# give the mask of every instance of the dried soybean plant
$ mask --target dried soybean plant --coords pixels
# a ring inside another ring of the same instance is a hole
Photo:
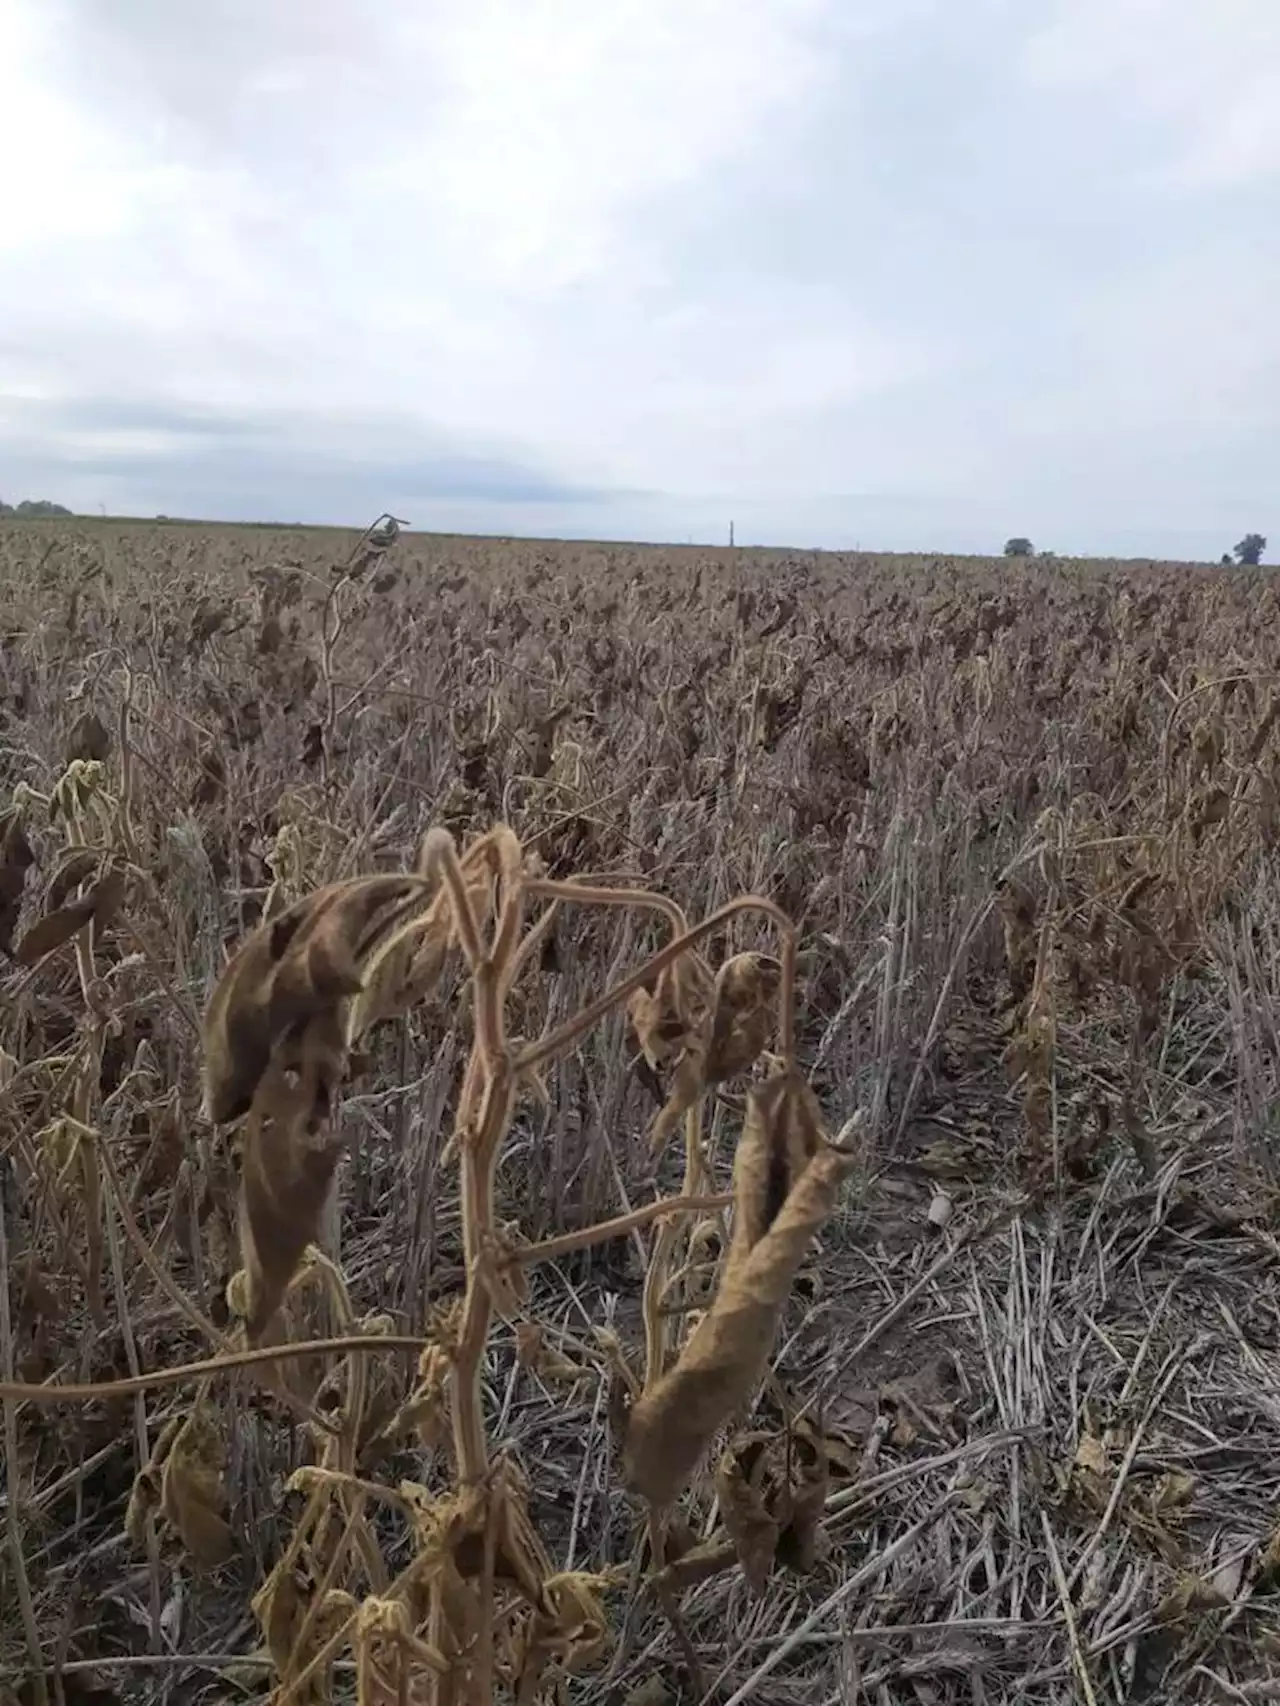
[[[466,1266],[465,1293],[433,1316],[414,1391],[392,1415],[383,1389],[375,1416],[368,1358],[353,1356],[329,1380],[328,1431],[315,1432],[316,1460],[290,1483],[308,1501],[291,1542],[254,1601],[282,1702],[323,1698],[328,1670],[345,1647],[354,1651],[361,1701],[490,1702],[497,1687],[529,1701],[556,1675],[595,1663],[611,1644],[602,1599],[616,1575],[555,1570],[530,1517],[528,1485],[516,1462],[486,1437],[481,1370],[495,1316],[519,1326],[529,1263],[656,1222],[645,1292],[647,1355],[644,1381],[633,1374],[623,1348],[602,1331],[606,1357],[632,1401],[622,1407],[624,1484],[650,1506],[651,1564],[661,1570],[663,1517],[721,1428],[745,1409],[765,1366],[780,1312],[804,1252],[832,1209],[851,1159],[826,1140],[816,1099],[794,1065],[792,924],[770,900],[740,896],[691,929],[677,906],[658,894],[549,880],[509,827],[499,824],[460,851],[447,831],[428,831],[413,872],[357,878],[318,889],[260,925],[228,962],[203,1020],[206,1102],[215,1121],[243,1120],[240,1228],[243,1266],[227,1293],[251,1343],[275,1342],[290,1292],[323,1268],[344,1304],[344,1331],[355,1327],[339,1270],[315,1249],[342,1149],[334,1101],[360,1040],[379,1019],[402,1013],[431,990],[452,950],[461,949],[470,981],[474,1029],[449,1150],[459,1169]],[[584,1232],[530,1246],[495,1218],[495,1173],[519,1095],[624,1002],[650,1064],[674,1064],[673,1087],[654,1128],[655,1147],[682,1124],[686,1146],[685,1191]],[[664,916],[672,937],[631,975],[531,1043],[507,1035],[507,998],[564,905],[644,908]],[[751,1090],[734,1172],[734,1226],[710,1306],[670,1366],[665,1315],[683,1276],[675,1227],[692,1225],[686,1259],[730,1198],[710,1196],[699,1109],[709,1088],[764,1061],[768,1075]],[[371,1446],[408,1440],[447,1451],[452,1480],[443,1496],[406,1480],[393,1489],[369,1479]],[[714,974],[698,949],[747,911],[767,917],[780,938],[780,957],[739,953]],[[394,1510],[412,1541],[409,1562],[393,1574],[380,1553],[369,1515]]]

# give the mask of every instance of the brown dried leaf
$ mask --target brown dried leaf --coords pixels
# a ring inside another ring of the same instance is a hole
[[[66,903],[69,896],[84,882],[99,873],[102,860],[101,851],[91,847],[77,847],[69,850],[56,867],[44,903],[46,912],[52,912]]]
[[[471,1486],[439,1502],[436,1508],[444,1514],[443,1544],[465,1580],[480,1580],[492,1560],[493,1580],[512,1588],[531,1606],[546,1613],[550,1608],[544,1589],[551,1572],[550,1559],[528,1512],[528,1483],[513,1459],[505,1458],[496,1463],[486,1486]]]
[[[400,1015],[423,1001],[438,984],[451,951],[459,950],[461,940],[447,891],[436,894],[416,927],[383,956],[364,993],[352,1005],[353,1034],[362,1035],[381,1019]],[[492,916],[494,877],[490,859],[494,837],[485,835],[466,850],[460,860],[464,886],[477,927],[483,931]]]
[[[670,1503],[686,1483],[718,1428],[748,1400],[766,1365],[781,1311],[809,1245],[834,1208],[842,1182],[853,1166],[851,1157],[824,1146],[799,1175],[758,1241],[734,1258],[733,1247],[715,1301],[685,1345],[675,1366],[637,1400],[631,1412],[623,1457],[624,1477],[630,1488],[658,1506]],[[772,1085],[750,1095],[749,1105],[763,1095],[775,1121],[785,1124],[795,1117],[800,1079],[784,1074],[790,1092],[780,1096]]]
[[[313,1016],[303,1031],[294,1083],[285,1069],[275,1064],[257,1089],[244,1138],[239,1215],[240,1248],[247,1280],[246,1333],[250,1343],[257,1343],[280,1304],[307,1247],[316,1238],[344,1144],[327,1131],[323,1123],[347,1057],[336,1014]]]
[[[601,1589],[609,1585],[607,1579],[584,1572],[571,1571],[547,1577],[543,1590],[547,1610],[535,1610],[529,1618],[515,1651],[516,1698],[519,1703],[534,1701],[548,1669],[554,1665],[560,1672],[577,1673],[600,1661],[610,1649],[610,1624],[600,1600]]]
[[[1081,1436],[1076,1451],[1074,1461],[1075,1465],[1100,1476],[1105,1476],[1108,1471],[1108,1456],[1106,1446],[1103,1440],[1091,1432],[1086,1430]]]
[[[257,928],[240,946],[224,970],[207,1009],[202,1030],[207,1105],[210,1117],[219,1124],[245,1114],[279,1044],[296,1038],[305,1023],[326,1014],[338,1034],[347,1001],[364,989],[361,964],[383,938],[424,902],[424,884],[413,877],[385,875],[330,885],[305,897]],[[296,1065],[286,1054],[280,1064]]]
[[[738,1440],[722,1455],[715,1474],[716,1494],[724,1527],[732,1540],[746,1580],[756,1593],[764,1593],[772,1567],[781,1531],[779,1516],[769,1508],[765,1487],[768,1464],[768,1435],[754,1435]]]
[[[779,1562],[798,1573],[809,1574],[816,1567],[823,1541],[822,1528],[830,1481],[830,1465],[826,1441],[817,1442],[795,1433],[788,1442],[788,1518],[779,1537],[776,1555]]]
[[[46,914],[27,931],[19,943],[14,956],[20,964],[30,966],[73,939],[82,930],[91,924],[100,932],[112,920],[119,910],[127,892],[128,872],[122,865],[114,864],[79,898]]]
[[[516,1326],[516,1340],[517,1360],[521,1366],[538,1373],[546,1380],[572,1384],[584,1377],[587,1371],[580,1365],[546,1342],[545,1330],[539,1323],[523,1322]]]
[[[651,1066],[656,1067],[680,1055],[693,1037],[700,1036],[714,1000],[714,980],[708,964],[695,950],[684,954],[659,974],[653,990],[637,989],[627,1002],[627,1011],[645,1057]]]
[[[448,1436],[450,1423],[447,1401],[448,1386],[453,1366],[453,1358],[443,1346],[433,1343],[424,1349],[419,1359],[417,1385],[387,1428],[388,1441],[399,1442],[413,1433],[426,1450],[437,1450]]]
[[[135,1477],[126,1509],[124,1524],[124,1532],[135,1548],[141,1552],[146,1546],[147,1518],[160,1509],[160,1490],[152,1467],[148,1463]]]
[[[651,1149],[655,1154],[662,1149],[679,1126],[686,1113],[696,1106],[707,1088],[705,1073],[705,1039],[699,1032],[690,1035],[677,1063],[675,1075],[663,1106],[655,1119],[650,1138]]]
[[[774,958],[753,952],[736,955],[721,966],[715,978],[712,1024],[705,1062],[705,1081],[710,1086],[749,1070],[768,1043],[776,1025],[776,1003],[781,984],[782,964]]]
[[[26,874],[36,859],[29,843],[17,807],[0,814],[0,950],[11,956],[13,952],[13,936],[19,920]]]
[[[87,710],[77,719],[68,736],[65,752],[65,761],[68,766],[77,760],[104,762],[109,755],[111,742],[108,731],[96,714]]]
[[[744,1260],[773,1225],[790,1192],[825,1142],[821,1110],[813,1090],[798,1072],[782,1072],[748,1094],[744,1124],[734,1158],[734,1220],[727,1267]]]
[[[651,1132],[651,1148],[656,1154],[677,1128],[685,1113],[696,1106],[707,1087],[705,1065],[715,993],[715,980],[704,958],[691,949],[659,974],[653,990],[637,990],[627,1003],[627,1010],[641,1048],[644,1061],[651,1070],[670,1061],[675,1061],[675,1078]]]
[[[1280,1582],[1280,1527],[1277,1527],[1271,1534],[1265,1546],[1259,1550],[1256,1560],[1254,1576],[1256,1586],[1262,1591],[1268,1591]]]
[[[161,1482],[161,1507],[192,1557],[211,1566],[225,1561],[232,1551],[232,1534],[223,1514],[227,1504],[224,1486],[225,1450],[222,1436],[214,1417],[204,1408],[197,1404],[174,1439],[164,1461]]]
[[[734,1440],[717,1467],[715,1484],[724,1526],[734,1543],[747,1580],[756,1593],[763,1592],[775,1563],[803,1574],[813,1570],[817,1560],[829,1481],[825,1439],[812,1426],[796,1432],[750,1434]]]
[[[304,1670],[313,1656],[357,1607],[349,1594],[332,1589],[324,1596],[314,1616],[310,1616],[317,1588],[309,1573],[286,1556],[277,1564],[250,1603],[277,1674],[282,1682]],[[323,1666],[304,1689],[294,1691],[292,1698],[302,1706],[319,1706],[330,1699],[330,1666]],[[307,1631],[305,1644],[302,1639],[304,1627]]]
[[[1155,1620],[1159,1624],[1182,1623],[1193,1613],[1201,1613],[1224,1608],[1228,1603],[1225,1597],[1212,1583],[1193,1573],[1182,1576],[1159,1603],[1154,1614]]]

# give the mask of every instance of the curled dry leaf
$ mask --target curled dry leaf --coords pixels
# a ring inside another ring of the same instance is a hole
[[[390,1431],[397,1409],[392,1387],[393,1375],[387,1358],[349,1356],[330,1368],[316,1386],[312,1408],[331,1422],[340,1422],[343,1439],[352,1448],[356,1465],[364,1471],[390,1451]],[[352,1330],[371,1337],[395,1332],[394,1318],[384,1313],[369,1313],[352,1323]],[[323,1462],[335,1445],[333,1437],[308,1422],[318,1461]]]
[[[171,1417],[162,1430],[147,1462],[136,1475],[128,1502],[124,1524],[125,1533],[136,1549],[145,1550],[148,1518],[159,1512],[161,1505],[160,1480],[163,1466],[175,1439],[185,1424],[185,1417]]]
[[[849,1156],[824,1145],[793,1179],[775,1210],[771,1176],[764,1178],[765,1203],[749,1196],[763,1181],[746,1165],[734,1183],[738,1214],[763,1231],[748,1245],[750,1233],[736,1234],[715,1301],[684,1347],[675,1366],[644,1393],[631,1408],[623,1459],[626,1485],[656,1505],[669,1504],[682,1489],[717,1430],[748,1400],[766,1365],[781,1311],[810,1243],[834,1209],[841,1183],[854,1164]],[[767,1121],[785,1131],[809,1118],[803,1081],[790,1072],[748,1096],[748,1121]],[[770,1152],[784,1148],[774,1131],[764,1133]]]
[[[661,1151],[678,1128],[685,1115],[698,1104],[707,1087],[705,1073],[705,1035],[700,1031],[690,1036],[679,1058],[667,1098],[653,1125],[650,1141],[654,1154]]]
[[[774,958],[753,952],[738,954],[723,964],[714,978],[702,957],[691,951],[660,974],[653,992],[636,991],[627,1007],[649,1069],[674,1059],[675,1071],[667,1096],[654,1124],[650,1142],[655,1151],[663,1147],[686,1114],[710,1087],[749,1070],[764,1050],[775,1027],[776,1004],[781,982],[781,963]]]
[[[226,1560],[232,1549],[232,1534],[224,1515],[226,1504],[224,1484],[225,1450],[221,1432],[211,1412],[198,1403],[175,1435],[165,1457],[161,1477],[161,1505],[164,1513],[179,1535],[188,1553],[200,1563],[215,1565]]]
[[[257,1343],[277,1310],[307,1246],[316,1238],[343,1145],[324,1125],[331,1098],[345,1066],[346,1050],[336,1014],[313,1017],[302,1034],[295,1073],[273,1063],[252,1105],[244,1139],[239,1214],[240,1245],[247,1283],[245,1325],[249,1343]]]
[[[516,1329],[517,1359],[520,1365],[537,1373],[546,1381],[573,1384],[585,1376],[588,1371],[547,1342],[544,1328],[536,1322],[521,1322]]]
[[[728,1572],[738,1566],[740,1560],[738,1551],[733,1541],[723,1537],[723,1532],[718,1530],[715,1536],[699,1543],[666,1564],[652,1578],[655,1586],[680,1594]]]
[[[773,1563],[782,1526],[778,1516],[769,1506],[765,1488],[768,1436],[754,1435],[738,1440],[722,1456],[715,1475],[716,1494],[724,1527],[730,1537],[747,1582],[756,1593],[764,1592]]]
[[[786,1442],[786,1512],[776,1554],[779,1562],[798,1573],[809,1574],[816,1566],[825,1543],[822,1528],[830,1482],[830,1461],[826,1443],[795,1433]]]
[[[14,933],[18,923],[27,871],[35,861],[18,809],[13,808],[0,815],[0,951],[12,956]]]
[[[261,926],[242,943],[225,968],[206,1011],[203,1027],[206,1099],[210,1116],[217,1124],[241,1117],[248,1109],[277,1047],[320,1015],[329,1015],[335,1033],[341,1033],[347,1002],[363,991],[362,961],[427,899],[421,879],[387,874],[331,885],[298,901]],[[280,1064],[296,1065],[286,1054]]]
[[[355,1614],[358,1606],[350,1594],[331,1588],[316,1607],[316,1586],[309,1572],[286,1557],[276,1565],[251,1602],[251,1609],[260,1626],[269,1655],[282,1684],[301,1673],[342,1623]],[[292,1699],[304,1706],[318,1706],[330,1698],[328,1665],[322,1666],[302,1689],[293,1691]]]
[[[706,1053],[705,1074],[709,1086],[748,1071],[764,1050],[776,1026],[776,1006],[781,985],[782,965],[777,959],[750,951],[735,956],[721,965],[715,980],[711,1031]]]
[[[429,1582],[431,1605],[421,1607],[421,1615],[431,1617],[433,1638],[447,1658],[464,1654],[478,1638],[481,1597],[474,1588],[486,1580],[503,1596],[512,1594],[553,1628],[559,1619],[546,1589],[552,1573],[549,1560],[528,1512],[528,1487],[512,1459],[496,1461],[483,1483],[470,1483],[439,1499],[419,1484],[403,1481],[397,1489],[410,1517],[424,1582]]]
[[[1263,1592],[1272,1590],[1280,1581],[1280,1527],[1276,1527],[1270,1535],[1264,1546],[1260,1547],[1253,1562],[1253,1577],[1256,1587]]]
[[[447,1404],[448,1384],[453,1366],[453,1358],[442,1345],[432,1344],[423,1349],[419,1359],[417,1383],[387,1429],[388,1441],[398,1443],[413,1434],[426,1450],[436,1450],[442,1445],[449,1432],[449,1417]]]
[[[734,1217],[728,1260],[729,1269],[744,1260],[772,1227],[792,1189],[826,1141],[820,1105],[811,1087],[797,1071],[779,1073],[749,1094],[743,1128],[734,1157]]]
[[[361,1035],[381,1020],[401,1014],[425,999],[438,985],[450,953],[459,947],[460,937],[448,892],[436,892],[414,929],[403,935],[389,952],[382,956],[363,993],[352,1003],[352,1034]],[[484,929],[492,911],[493,875],[489,860],[492,839],[483,837],[466,850],[460,861],[466,895],[478,927]]]
[[[32,965],[69,941],[91,924],[100,932],[116,916],[127,892],[128,872],[122,864],[111,861],[101,876],[94,881],[82,896],[45,914],[27,931],[18,945],[15,957],[22,965]]]
[[[599,1595],[610,1585],[608,1578],[582,1572],[568,1571],[548,1578],[543,1588],[548,1610],[533,1610],[515,1647],[516,1701],[534,1701],[546,1672],[553,1666],[566,1673],[580,1672],[603,1659],[610,1647],[610,1626]]]
[[[53,874],[45,900],[45,912],[52,912],[62,907],[80,884],[91,878],[101,874],[102,855],[99,849],[83,846],[69,849],[59,862]]]
[[[78,760],[104,762],[110,753],[110,736],[105,726],[94,712],[86,711],[77,719],[68,736],[65,754],[65,759],[67,766]]]
[[[714,1480],[724,1527],[732,1541],[748,1582],[756,1593],[763,1592],[775,1562],[804,1574],[815,1568],[829,1482],[827,1458],[822,1441],[809,1432],[754,1433],[735,1440],[721,1458]]]
[[[713,999],[714,981],[709,965],[696,951],[690,950],[660,972],[652,991],[642,988],[634,992],[627,1002],[627,1011],[644,1055],[650,1066],[657,1067],[679,1057],[692,1040],[699,1037]]]

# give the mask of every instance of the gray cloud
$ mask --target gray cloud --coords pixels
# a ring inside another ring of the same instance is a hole
[[[428,432],[417,422],[375,416],[328,425],[286,412],[260,411],[252,415],[100,397],[79,397],[63,401],[39,400],[0,413],[0,460],[14,493],[50,479],[64,487],[69,476],[87,508],[102,506],[108,493],[131,509],[231,519],[249,512],[258,517],[341,522],[383,509],[429,511],[443,504],[476,508],[518,506],[523,514],[553,506],[562,514],[583,505],[602,506],[644,495],[602,491],[558,478],[531,456],[526,460],[451,445],[447,432]]]

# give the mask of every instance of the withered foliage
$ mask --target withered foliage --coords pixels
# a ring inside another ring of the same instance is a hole
[[[6,525],[8,615],[0,627],[0,1156],[15,1379],[115,1378],[266,1339],[275,1360],[215,1378],[63,1411],[23,1401],[11,1492],[37,1624],[22,1703],[77,1696],[97,1651],[196,1654],[261,1549],[260,1650],[223,1669],[225,1687],[306,1703],[564,1698],[565,1674],[606,1664],[621,1626],[618,1502],[596,1477],[537,1467],[532,1491],[489,1428],[501,1414],[530,1454],[558,1452],[554,1406],[610,1424],[665,1542],[628,1614],[626,1667],[597,1690],[622,1700],[650,1661],[654,1699],[708,1693],[672,1671],[692,1651],[727,1695],[772,1652],[767,1631],[796,1627],[786,1600],[718,1676],[730,1582],[681,1606],[692,1640],[674,1656],[654,1618],[721,1571],[778,1596],[836,1546],[832,1578],[876,1569],[848,1612],[881,1626],[863,1690],[945,1693],[979,1674],[992,1701],[1073,1660],[1037,1518],[1057,1528],[1079,1648],[1099,1699],[1133,1657],[1133,1698],[1192,1693],[1209,1676],[1248,1692],[1268,1660],[1265,1599],[1280,1548],[1231,1533],[1244,1474],[1265,1480],[1267,1416],[1249,1411],[1249,1456],[1230,1437],[1266,1342],[1265,1287],[1237,1281],[1272,1238],[1276,852],[1280,849],[1280,701],[1272,652],[1280,594],[1271,578],[1163,566],[859,561],[818,553],[736,554],[730,584],[712,552],[667,559],[628,548],[401,541],[384,525],[332,560],[332,536],[240,532],[51,530],[27,544]],[[875,1347],[867,1388],[823,1393],[841,1419],[778,1421],[773,1402],[794,1377],[801,1406],[882,1310],[839,1253],[780,1330],[788,1269],[835,1199],[841,1169],[797,1058],[836,1120],[863,1079],[878,1090],[874,1133],[901,1216],[861,1203],[840,1237],[882,1244],[895,1293],[966,1233],[976,1201],[1036,1182],[1068,1237],[1046,1266],[1038,1214],[1023,1216],[989,1270],[963,1254]],[[567,881],[650,883],[691,911],[758,880],[797,927],[795,1026],[785,1023],[779,942],[716,924],[632,994],[627,1045],[698,1206],[655,1216],[638,1098],[573,1013],[602,975],[629,976],[633,925],[521,890],[537,869]],[[547,1247],[579,1253],[597,1215],[644,1266],[639,1332],[541,1318],[540,1256],[501,1223],[534,1199]],[[127,1516],[140,1548],[69,1643],[61,1605],[78,1548],[91,1592],[138,1424],[153,1444]],[[1134,1421],[1184,1343],[1187,1296],[1208,1272],[1231,1278],[1209,1390],[1181,1371],[1133,1460]],[[904,1376],[900,1343],[924,1318],[967,1353],[975,1406],[935,1402]],[[1007,1411],[1039,1416],[1044,1440],[930,1469]],[[413,866],[412,839],[425,816],[457,834],[455,891]],[[817,1675],[835,1648],[803,1642],[780,1684],[824,1699],[849,1679]],[[1123,1425],[1090,1428],[1053,1399],[1126,1387]],[[416,1350],[288,1351],[329,1333],[422,1335]],[[725,1185],[722,1140],[743,1097],[731,1223],[705,1200]],[[938,1539],[900,1556],[891,1543],[948,1488]],[[1129,1558],[1129,1647],[1115,1649],[1115,1557]],[[29,1638],[12,1617],[0,1635],[0,1676],[17,1677]],[[360,1146],[347,1197],[333,1202],[344,1138]],[[1232,1587],[1205,1550],[1210,1532],[1239,1560]],[[1061,1334],[1055,1306],[1096,1317],[1102,1330]],[[1018,1463],[1019,1525],[1006,1533],[1007,1463]],[[195,1040],[202,1010],[209,1047],[201,1118]],[[973,1615],[1005,1626],[983,1644],[954,1625]],[[929,1184],[943,1175],[948,1214],[926,1219]],[[773,1346],[787,1363],[751,1405]],[[362,1095],[339,1116],[339,1087],[359,1075]]]
[[[162,1514],[188,1553],[196,1562],[211,1566],[227,1561],[235,1545],[228,1522],[225,1483],[226,1451],[220,1425],[207,1403],[199,1400],[187,1415],[171,1418],[159,1436],[150,1458],[135,1479],[124,1526],[135,1547],[144,1549],[147,1518]]]
[[[36,859],[26,835],[19,807],[12,807],[0,816],[0,951],[12,956],[15,931],[18,925],[27,873]]]
[[[811,1432],[758,1432],[739,1437],[725,1450],[716,1469],[715,1484],[722,1521],[747,1581],[757,1593],[763,1592],[776,1561],[800,1573],[810,1573],[816,1565],[829,1478],[827,1457],[822,1443]]]
[[[749,1070],[764,1051],[776,1024],[776,1007],[781,981],[780,961],[756,952],[742,953],[725,962],[714,975],[703,956],[691,951],[660,973],[652,990],[640,989],[630,999],[627,1010],[649,1067],[673,1066],[671,1085],[651,1132],[654,1149],[663,1147],[684,1117],[709,1089]]]
[[[205,1014],[202,1030],[207,1108],[211,1118],[221,1123],[242,1117],[248,1110],[270,1064],[287,1071],[301,1068],[305,1033],[314,1020],[326,1020],[318,1049],[311,1048],[311,1065],[317,1067],[317,1054],[344,1052],[346,1004],[366,988],[361,964],[424,900],[424,884],[408,876],[386,876],[332,885],[295,903],[248,937],[227,964]]]
[[[682,1349],[677,1364],[636,1400],[629,1415],[622,1466],[628,1487],[656,1505],[668,1505],[682,1490],[717,1431],[745,1404],[766,1368],[779,1317],[801,1263],[835,1206],[841,1184],[853,1167],[850,1157],[830,1147],[812,1125],[813,1109],[807,1084],[789,1072],[749,1095],[740,1166],[735,1167],[735,1234],[714,1302]]]
[[[748,1094],[746,1115],[734,1158],[734,1220],[725,1278],[746,1258],[773,1226],[795,1186],[826,1142],[820,1106],[811,1087],[796,1071],[778,1073]]]
[[[67,738],[65,760],[68,765],[77,760],[104,762],[109,756],[111,744],[109,732],[95,712],[87,710],[78,717]]]
[[[431,892],[423,878],[406,875],[365,878],[330,886],[300,900],[259,927],[233,955],[212,997],[204,1019],[206,1101],[211,1117],[222,1123],[249,1114],[244,1135],[240,1206],[240,1239],[249,1288],[246,1327],[251,1340],[257,1340],[274,1314],[308,1244],[316,1238],[344,1143],[330,1120],[360,1030],[383,1010],[375,1007],[360,1025],[351,1023],[358,998],[368,998],[378,950],[396,947],[395,936],[428,907]],[[430,970],[438,971],[439,950],[428,947]]]
[[[103,868],[73,901],[62,903],[60,896],[79,879],[70,878],[64,869],[51,886],[49,902],[51,908],[25,932],[14,953],[20,964],[32,965],[69,941],[90,925],[100,932],[113,921],[125,899],[128,888],[128,871],[122,862],[107,860]]]

